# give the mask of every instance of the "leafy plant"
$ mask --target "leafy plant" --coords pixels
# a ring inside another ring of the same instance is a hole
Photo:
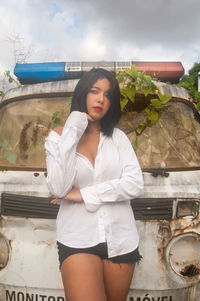
[[[0,149],[2,150],[3,156],[9,163],[14,164],[16,163],[17,158],[17,154],[15,150],[7,141],[5,141],[0,143]]]
[[[183,76],[180,81],[178,85],[187,89],[195,103],[197,110],[200,110],[200,93],[198,90],[198,74],[200,71],[200,63],[195,62],[192,67],[188,72],[188,74]]]
[[[4,91],[0,91],[0,97],[2,97],[3,98],[5,94],[5,92]]]
[[[132,68],[128,68],[123,71],[117,71],[117,79],[120,85],[121,99],[120,98],[121,108],[122,112],[129,112],[128,105],[130,103],[134,104],[137,95],[144,95],[147,104],[144,110],[146,116],[144,121],[140,122],[135,129],[130,121],[127,125],[135,132],[136,136],[131,143],[136,150],[138,146],[138,140],[137,136],[142,134],[146,127],[151,127],[157,122],[160,117],[163,110],[166,110],[167,104],[171,98],[171,94],[161,94],[160,90],[154,83],[151,77],[142,72],[138,71],[136,66],[132,64]]]
[[[7,83],[11,83],[9,84],[15,83],[19,88],[20,84],[16,78],[12,76],[9,70],[8,70],[4,72],[4,79],[5,79],[9,82]],[[5,94],[5,91],[1,90],[0,91],[0,97],[3,98]]]
[[[66,116],[65,110],[62,108],[61,107],[59,111],[56,111],[52,114],[51,119],[51,128],[53,129],[57,127],[62,125],[63,124],[63,120],[65,120]],[[68,96],[68,102],[70,105],[68,106],[71,106],[72,99],[71,95],[69,98]],[[70,110],[70,109],[71,108],[67,109]]]
[[[7,77],[7,79],[9,83],[14,83],[12,82],[16,83],[17,86],[21,86],[21,85],[15,77],[13,77],[13,74],[12,76],[9,70],[7,70],[6,72],[5,70],[5,74],[4,72],[6,79]]]
[[[56,120],[60,112],[58,111],[54,112],[52,115],[52,119],[51,117],[52,121],[52,129],[56,128],[59,124],[55,121],[58,121]]]

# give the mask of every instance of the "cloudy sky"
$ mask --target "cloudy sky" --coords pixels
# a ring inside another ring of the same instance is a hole
[[[186,71],[191,67],[195,61],[200,62],[200,0],[5,0],[0,0],[0,39],[1,43],[0,52],[0,73],[8,69],[13,70],[16,61],[37,62],[57,61],[112,60],[169,61],[181,61]]]

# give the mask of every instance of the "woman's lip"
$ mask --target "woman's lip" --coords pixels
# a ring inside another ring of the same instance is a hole
[[[97,106],[93,108],[95,109],[94,110],[98,111],[102,111],[102,108]]]

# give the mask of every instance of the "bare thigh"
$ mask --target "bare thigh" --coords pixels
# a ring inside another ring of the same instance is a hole
[[[128,292],[131,282],[134,270],[134,264],[120,263],[122,264],[114,263],[110,262],[112,261],[107,260],[103,260],[104,276],[104,280],[106,293],[107,297],[107,301],[125,301],[127,297]]]
[[[95,255],[79,253],[68,257],[62,264],[61,269],[62,277],[67,301],[81,301],[85,300],[90,301],[107,301],[105,293],[105,290],[103,274],[103,264],[101,258]]]

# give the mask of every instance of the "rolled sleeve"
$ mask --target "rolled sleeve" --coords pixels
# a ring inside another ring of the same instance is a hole
[[[72,187],[76,171],[75,167],[76,165],[76,147],[88,124],[87,118],[85,114],[80,112],[74,111],[69,116],[64,126],[61,136],[54,131],[51,131],[49,135],[46,139],[45,145],[46,153],[47,175],[47,182],[50,192],[56,197],[63,198],[61,197],[65,196]]]

